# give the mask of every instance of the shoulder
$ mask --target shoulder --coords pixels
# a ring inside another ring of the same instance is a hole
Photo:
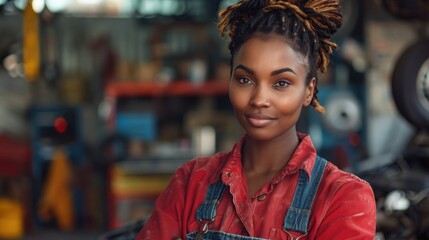
[[[326,183],[327,182],[331,182],[333,186],[337,188],[340,187],[345,184],[348,185],[360,185],[363,187],[371,189],[371,187],[369,183],[352,173],[344,171],[340,169],[335,165],[327,160],[327,163],[324,175]]]
[[[315,207],[317,214],[315,218],[317,223],[318,229],[317,233],[323,235],[330,236],[334,235],[342,239],[346,239],[358,236],[359,239],[372,239],[375,233],[376,219],[376,205],[373,191],[369,183],[355,175],[341,170],[333,164],[328,162],[324,173],[324,177],[320,185],[318,198]],[[359,233],[359,235],[354,234]]]
[[[332,201],[332,203],[336,201],[349,199],[353,199],[354,202],[365,202],[371,206],[375,202],[374,193],[369,183],[352,173],[346,172],[340,169],[332,163],[328,161],[324,174],[324,178],[321,184],[322,195],[328,199],[328,201]]]

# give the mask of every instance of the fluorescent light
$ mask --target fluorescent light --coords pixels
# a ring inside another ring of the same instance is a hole
[[[48,8],[51,12],[55,12],[64,11],[62,10],[66,9],[70,2],[69,0],[46,0],[46,4]]]
[[[35,12],[40,13],[43,9],[45,4],[45,0],[33,0],[32,6]]]

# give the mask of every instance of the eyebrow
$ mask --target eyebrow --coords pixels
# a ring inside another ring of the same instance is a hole
[[[296,72],[294,71],[290,68],[286,67],[287,68],[281,68],[283,69],[276,70],[271,73],[271,76],[273,76],[286,72],[290,72],[296,75]],[[235,67],[234,71],[238,69],[241,69],[253,75],[256,73],[251,69],[247,67],[242,65],[237,65],[239,66]]]
[[[247,67],[242,65],[239,65],[235,67],[234,71],[238,70],[236,69],[241,69],[253,75],[254,75],[254,71]]]
[[[294,71],[290,68],[286,67],[287,68],[281,68],[283,69],[276,70],[271,73],[271,76],[273,76],[286,72],[290,72],[296,75],[296,72]]]

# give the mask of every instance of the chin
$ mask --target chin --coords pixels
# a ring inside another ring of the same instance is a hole
[[[260,129],[245,129],[247,134],[247,137],[253,140],[258,141],[269,141],[275,139],[277,135],[273,134],[266,130],[268,129],[258,128]]]
[[[293,136],[297,136],[294,128],[289,128],[289,130],[281,131],[280,132],[278,128],[244,128],[245,132],[247,133],[247,137],[255,141],[266,142],[275,140],[276,141],[283,139],[287,142],[289,138]]]

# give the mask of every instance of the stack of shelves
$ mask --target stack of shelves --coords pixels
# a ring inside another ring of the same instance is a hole
[[[126,157],[120,161],[114,163],[110,166],[108,181],[109,228],[113,229],[137,220],[147,218],[151,213],[153,209],[155,199],[166,187],[172,175],[179,166],[196,156],[191,152],[187,151],[182,153],[168,153],[157,155],[146,153],[139,158]],[[227,98],[228,92],[228,82],[212,81],[208,81],[197,84],[186,81],[177,81],[167,84],[146,83],[134,82],[113,82],[108,85],[105,90],[105,98],[109,105],[110,112],[107,119],[108,126],[113,133],[118,126],[118,118],[121,114],[119,103],[123,97],[129,100],[145,98],[149,103],[154,103],[155,99],[174,97],[178,101],[189,98],[198,100],[214,97]],[[152,137],[145,140],[152,144],[156,144],[156,140]],[[156,121],[160,120],[157,116]]]

